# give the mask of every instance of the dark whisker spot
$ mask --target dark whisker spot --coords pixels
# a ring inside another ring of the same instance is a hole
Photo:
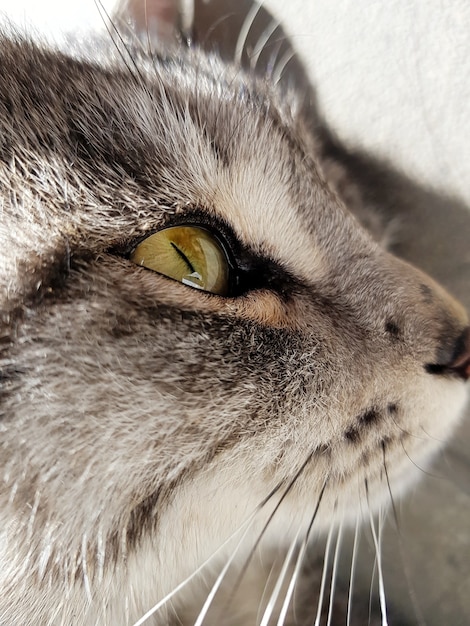
[[[359,416],[358,419],[359,422],[365,424],[369,424],[376,423],[380,418],[380,414],[378,410],[374,408],[371,408],[366,411]]]
[[[384,452],[386,448],[393,440],[393,438],[388,436],[384,436],[386,437],[383,437],[380,443],[381,448]]]
[[[389,335],[390,335],[393,340],[397,340],[400,338],[401,334],[401,330],[399,326],[392,320],[388,319],[385,324],[385,332]]]
[[[387,406],[387,410],[389,414],[391,414],[396,415],[398,412],[398,405],[395,403],[389,403]]]
[[[351,426],[350,428],[345,431],[344,436],[350,443],[357,443],[360,439],[360,434],[359,430],[355,427]]]

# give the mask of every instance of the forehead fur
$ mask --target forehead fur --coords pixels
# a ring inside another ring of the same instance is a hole
[[[289,270],[307,280],[324,275],[325,263],[319,239],[326,233],[325,222],[344,222],[346,231],[350,220],[319,176],[311,154],[292,129],[298,122],[291,117],[291,110],[277,108],[277,96],[264,85],[251,84],[242,74],[230,71],[196,54],[183,72],[180,62],[159,60],[158,73],[147,59],[140,71],[129,71],[115,50],[115,61],[104,68],[34,49],[34,81],[29,76],[28,44],[17,45],[3,40],[3,106],[4,138],[1,156],[7,167],[0,172],[4,186],[16,190],[12,226],[21,214],[21,206],[27,207],[29,221],[37,224],[31,233],[25,234],[25,245],[45,254],[51,246],[63,247],[64,238],[73,253],[75,242],[97,249],[157,227],[167,216],[196,207],[225,219],[245,244],[285,265]],[[17,239],[9,233],[3,236],[4,245],[12,245]],[[97,210],[103,219],[96,221]]]

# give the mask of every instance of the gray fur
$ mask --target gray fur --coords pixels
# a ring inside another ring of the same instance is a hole
[[[353,520],[368,498],[373,509],[389,500],[385,473],[398,494],[412,481],[413,461],[425,464],[456,424],[466,397],[464,382],[454,376],[426,372],[426,366],[449,364],[467,321],[465,311],[432,280],[382,249],[363,229],[342,202],[355,192],[341,193],[342,174],[330,160],[322,161],[322,146],[293,95],[281,95],[274,87],[200,52],[182,52],[172,58],[135,51],[131,59],[112,48],[92,61],[74,59],[4,35],[0,42],[1,323],[0,520],[0,624],[11,626],[28,624],[132,624],[222,544],[276,485],[286,485],[305,462],[306,466],[269,528],[270,541],[283,542],[308,523],[316,500],[326,483],[316,527],[323,530],[343,515]],[[269,275],[263,286],[234,299],[195,291],[132,264],[125,257],[130,246],[146,234],[187,214],[228,226],[247,258],[260,260]],[[260,511],[255,529],[259,531],[272,509]]]

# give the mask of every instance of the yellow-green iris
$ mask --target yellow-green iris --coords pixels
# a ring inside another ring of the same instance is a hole
[[[204,228],[186,225],[166,228],[153,234],[142,241],[131,253],[130,260],[137,264],[195,288],[221,295],[227,295],[229,288],[229,266],[226,254],[216,238]]]

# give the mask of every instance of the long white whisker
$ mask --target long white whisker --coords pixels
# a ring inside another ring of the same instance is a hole
[[[269,620],[272,614],[277,601],[283,584],[297,545],[300,534],[300,528],[291,544],[286,556],[274,588],[270,597],[259,626],[268,626]]]
[[[409,568],[407,559],[405,557],[405,553],[402,536],[401,537],[399,519],[392,490],[387,466],[385,450],[385,446],[383,446],[383,464],[390,500],[394,524],[397,535],[398,544],[400,556],[407,585],[408,593],[410,597],[418,626],[425,626],[425,621],[417,599],[416,593]]]
[[[281,79],[283,73],[287,65],[295,55],[295,51],[288,49],[281,58],[279,62],[276,66],[273,72],[272,79],[274,85],[277,85]]]
[[[182,589],[189,583],[212,561],[220,554],[223,550],[238,534],[244,530],[242,538],[236,546],[235,551],[237,550],[243,539],[248,531],[256,516],[261,509],[263,505],[261,505],[256,508],[237,530],[214,551],[196,570],[180,583],[169,593],[157,603],[138,620],[132,626],[141,626],[161,608],[165,604]]]
[[[273,49],[273,51],[266,66],[265,72],[265,76],[271,81],[277,64],[279,55],[282,48],[282,40],[278,40]]]
[[[289,483],[283,492],[276,505],[270,514],[248,556],[244,563],[232,589],[232,593],[227,603],[226,607],[228,607],[234,598],[236,590],[238,589],[242,579],[246,572],[249,564],[268,528],[283,502],[287,497],[295,485],[297,481],[308,465],[311,462],[314,452],[313,450],[307,457]],[[317,502],[317,510],[327,484],[328,479],[326,479]]]
[[[255,70],[260,56],[264,48],[268,41],[275,31],[280,25],[279,21],[273,18],[268,26],[263,32],[256,43],[254,49],[254,51],[250,59],[250,66],[252,70]]]
[[[379,511],[378,522],[378,541],[380,549],[380,553],[382,550],[382,544],[383,532],[386,516],[386,512],[385,510],[382,506]]]
[[[335,590],[339,559],[339,556],[341,548],[343,532],[344,519],[343,517],[340,524],[337,537],[331,577],[330,595],[328,613],[327,626],[331,626],[331,622],[333,613],[333,609],[334,595]]]
[[[277,623],[277,626],[282,626],[284,625],[288,609],[302,565],[308,545],[311,532],[327,485],[328,479],[326,479],[319,496],[317,502],[315,509],[301,545],[294,570]]]
[[[235,49],[234,61],[236,65],[241,65],[244,47],[245,47],[248,35],[251,28],[262,6],[263,2],[258,3],[254,3],[251,8],[247,15],[243,24],[240,30]]]
[[[311,532],[324,494],[328,480],[327,478],[324,483],[316,504],[314,511],[300,548],[295,565],[294,572],[291,579],[277,623],[277,626],[283,626],[285,621],[290,602],[298,579],[307,548]]]
[[[194,0],[180,0],[179,7],[180,18],[181,26],[181,32],[188,46],[192,44],[194,24],[195,12],[195,4]]]
[[[351,614],[353,593],[353,589],[355,577],[357,557],[359,544],[359,515],[357,515],[356,520],[351,564],[350,578],[348,594],[347,621],[346,626],[350,626],[351,620]]]
[[[328,535],[326,544],[321,582],[316,617],[314,626],[319,626],[320,623],[321,613],[323,602],[327,574],[329,562],[329,557],[331,548],[331,544],[333,533],[333,525],[331,525]]]
[[[385,589],[383,580],[382,559],[382,546],[383,532],[385,520],[385,511],[382,506],[379,511],[378,520],[378,530],[377,535],[380,558],[379,569],[379,580],[381,599],[381,610],[383,614],[385,608],[385,616],[387,620],[385,598]],[[382,601],[382,595],[383,597],[383,604]]]
[[[148,15],[148,5],[147,0],[145,0],[144,5],[144,18],[146,34],[148,50],[146,51],[152,56],[152,60],[153,60],[152,49],[149,26]],[[143,49],[143,44],[142,47]]]
[[[300,572],[308,544],[309,532],[307,531],[298,554],[294,570],[283,604],[277,624],[277,626],[284,626],[288,610],[291,600]]]
[[[377,571],[377,557],[375,556],[372,570],[370,586],[369,595],[368,618],[368,623],[370,626],[372,611],[374,592],[374,588],[376,575]]]
[[[379,595],[382,618],[382,626],[388,626],[387,612],[385,594],[385,590],[383,576],[382,561],[381,546],[379,542],[374,524],[372,512],[369,501],[368,485],[366,480],[365,487],[366,485],[366,494],[369,512],[370,525],[376,552],[376,559],[378,571],[379,583]]]
[[[193,626],[200,626],[203,622],[219,588],[223,581],[245,538],[250,530],[250,524],[245,530],[233,551],[230,557],[225,564],[209,593],[199,614]]]

